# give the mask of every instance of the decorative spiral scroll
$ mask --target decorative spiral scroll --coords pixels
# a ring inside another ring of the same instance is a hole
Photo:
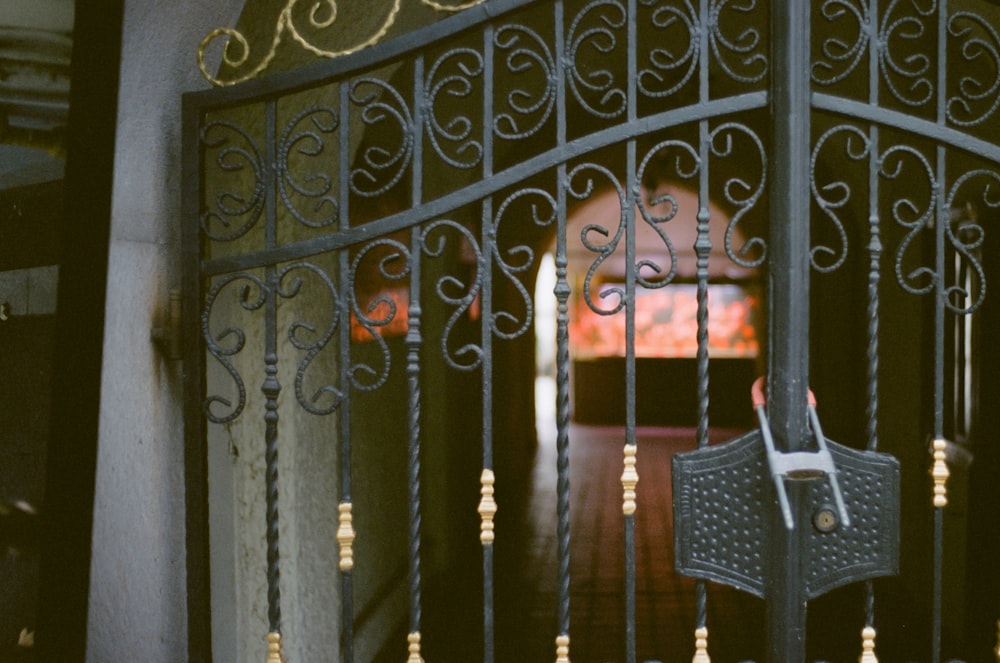
[[[331,107],[318,106],[302,111],[289,122],[279,140],[278,149],[279,192],[286,207],[293,216],[304,225],[314,228],[326,227],[335,223],[339,215],[339,203],[330,193],[332,186],[331,177],[326,172],[316,172],[307,176],[301,182],[294,176],[304,170],[297,159],[294,168],[291,161],[292,153],[304,157],[316,157],[323,152],[325,145],[322,134],[329,134],[337,129],[339,122],[337,114]],[[308,216],[296,207],[292,199],[292,193],[316,200]],[[308,117],[313,127],[293,133],[302,121]]]
[[[663,226],[678,214],[679,204],[675,196],[669,192],[653,197],[647,202],[638,190],[634,192],[639,212],[644,221],[658,234],[667,250],[670,263],[665,275],[663,266],[650,259],[645,259],[636,264],[636,280],[643,288],[654,289],[664,287],[673,280],[676,273],[677,259],[675,247]],[[640,163],[637,172],[637,182],[646,182],[647,169],[652,163],[658,166],[655,176],[660,179],[668,177],[665,165],[673,161],[673,170],[680,179],[689,179],[698,174],[701,165],[697,151],[687,143],[677,140],[667,140],[659,143],[649,150]],[[644,275],[644,270],[650,270],[659,277],[654,280]],[[685,160],[689,160],[692,165],[685,167]],[[658,208],[665,210],[659,213],[653,212]],[[677,154],[671,159],[673,153]]]
[[[424,254],[432,258],[443,257],[448,246],[449,235],[455,234],[466,249],[474,255],[475,261],[472,273],[466,277],[446,274],[438,278],[436,285],[436,292],[441,301],[454,309],[442,329],[441,342],[442,356],[448,365],[456,370],[471,371],[482,365],[482,347],[469,342],[453,350],[451,337],[460,318],[467,313],[480,292],[482,285],[482,276],[479,268],[483,260],[483,254],[473,234],[466,228],[457,222],[445,219],[433,222],[427,226],[421,237]]]
[[[885,179],[898,180],[905,177],[907,181],[916,181],[917,175],[925,179],[927,187],[911,186],[902,187],[907,191],[918,191],[923,190],[928,192],[927,201],[922,204],[908,194],[903,194],[892,203],[892,219],[902,227],[908,229],[898,248],[895,261],[895,272],[897,281],[904,290],[912,294],[925,294],[931,292],[935,286],[937,276],[932,268],[920,266],[905,275],[903,264],[909,247],[930,224],[936,205],[937,182],[933,169],[925,156],[914,148],[906,145],[898,145],[890,148],[884,152],[881,159],[882,165],[880,173]],[[916,176],[909,171],[918,171]]]
[[[306,372],[315,358],[327,345],[340,324],[340,305],[338,291],[329,276],[316,266],[306,263],[295,263],[284,268],[278,274],[276,293],[282,298],[289,299],[296,297],[302,289],[306,275],[319,280],[327,294],[329,321],[324,325],[315,326],[300,320],[293,322],[288,329],[288,340],[296,348],[307,353],[300,363],[295,378],[295,392],[298,403],[308,412],[318,415],[330,414],[338,408],[343,398],[343,393],[332,384],[326,384],[315,391],[310,398],[306,396],[303,385]],[[315,314],[322,312],[325,307],[320,305],[321,298],[310,294],[309,305],[296,308],[297,312]],[[322,398],[329,402],[325,405],[318,405]]]
[[[685,0],[682,7],[667,3],[663,0],[640,0],[641,5],[654,7],[650,22],[652,26],[664,32],[663,38],[657,38],[656,43],[666,46],[652,48],[648,54],[649,67],[641,69],[638,74],[637,87],[640,93],[650,97],[659,98],[670,96],[686,85],[697,69],[701,47],[697,34],[703,29],[698,10]]]
[[[760,165],[759,181],[755,182],[743,176],[733,176],[726,180],[723,191],[724,200],[736,209],[729,221],[724,238],[724,244],[727,255],[737,264],[745,268],[754,268],[762,265],[767,256],[767,244],[763,238],[751,235],[739,248],[733,247],[733,239],[736,229],[763,194],[767,177],[767,158],[763,143],[754,131],[742,123],[728,122],[720,125],[711,132],[709,144],[712,156],[719,158],[737,158],[747,165],[737,172],[753,172],[749,167],[752,153],[755,149]],[[750,149],[736,149],[736,138],[743,136],[741,143],[749,142]]]
[[[928,102],[934,94],[934,85],[931,80],[931,57],[921,52],[904,54],[898,53],[892,45],[906,43],[921,44],[926,42],[925,36],[928,29],[924,21],[935,14],[938,0],[926,0],[927,7],[921,7],[922,0],[893,0],[883,16],[879,31],[879,63],[884,82],[897,100],[912,107],[918,107]],[[903,4],[912,5],[915,14],[899,16],[896,10]]]
[[[253,275],[242,273],[228,276],[216,282],[207,294],[201,322],[202,334],[208,351],[226,370],[232,378],[237,392],[237,400],[235,404],[230,400],[220,395],[211,395],[206,398],[204,405],[204,411],[208,420],[214,423],[223,424],[233,421],[242,413],[246,403],[246,391],[243,379],[229,358],[241,352],[246,342],[246,335],[243,329],[236,326],[229,326],[214,335],[210,328],[210,319],[215,303],[221,292],[231,285],[242,282],[237,301],[244,310],[257,311],[265,305],[268,297],[268,288],[264,281]],[[227,414],[219,414],[213,411],[213,405],[217,403],[230,410]]]
[[[817,180],[817,163],[824,148],[835,136],[844,135],[844,153],[848,158],[857,161],[868,158],[870,153],[870,143],[865,133],[853,125],[838,125],[825,132],[818,140],[813,150],[810,167],[810,184],[814,200],[833,225],[840,243],[839,247],[816,245],[810,249],[810,260],[814,269],[821,272],[831,272],[841,267],[847,257],[848,241],[844,224],[836,212],[849,202],[852,194],[850,185],[842,179],[821,185]]]
[[[307,39],[296,25],[294,9],[299,0],[289,0],[279,15],[269,50],[257,65],[247,72],[228,80],[215,77],[209,72],[205,57],[209,46],[220,37],[223,41],[223,63],[235,69],[245,65],[250,55],[250,46],[243,34],[233,28],[217,28],[203,38],[197,52],[198,64],[203,76],[215,86],[227,86],[253,79],[263,72],[273,60],[286,30],[305,49],[320,57],[334,58],[357,52],[382,40],[397,18],[401,5],[401,0],[394,0],[387,16],[377,31],[364,41],[343,49],[335,50],[322,49]],[[309,26],[315,30],[327,29],[335,23],[338,13],[337,0],[314,0],[308,15]],[[431,4],[428,0],[424,0],[425,4]]]
[[[978,287],[974,293],[963,283],[947,286],[944,292],[946,308],[958,314],[968,314],[974,312],[981,305],[986,293],[986,282],[984,270],[977,254],[984,240],[984,230],[976,218],[965,218],[957,234],[953,223],[946,223],[945,234],[948,242],[952,247],[972,269],[978,282]],[[964,189],[974,182],[985,182],[982,188],[982,202],[987,207],[995,209],[1000,207],[1000,175],[995,171],[983,169],[975,169],[964,174],[953,184],[946,201],[946,209],[956,209],[960,207],[960,201],[966,197],[963,193]]]
[[[531,74],[523,86],[514,88],[507,93],[506,102],[511,112],[497,113],[494,122],[494,131],[498,137],[514,140],[530,137],[539,131],[551,115],[556,99],[556,64],[552,53],[545,41],[536,32],[525,26],[514,24],[498,28],[494,37],[495,46],[502,51],[506,51],[505,65],[511,74],[526,76]]]
[[[595,0],[577,14],[570,26],[566,42],[567,85],[579,104],[588,112],[597,117],[610,119],[623,115],[627,106],[627,95],[623,88],[615,86],[614,74],[608,69],[598,69],[584,73],[580,69],[581,60],[588,63],[592,62],[592,58],[579,58],[580,50],[587,44],[599,55],[593,59],[599,60],[614,52],[618,41],[615,31],[623,29],[626,23],[627,15],[625,8],[616,0]],[[593,13],[599,21],[599,25],[587,27],[588,19]],[[596,105],[589,100],[592,95],[600,97]]]
[[[964,60],[969,66],[954,68],[962,71],[963,75],[958,84],[958,95],[949,99],[947,109],[949,121],[961,126],[970,126],[980,124],[993,115],[1000,106],[1000,35],[995,27],[979,15],[969,12],[958,12],[949,18],[948,31],[951,36],[961,41],[961,53]],[[972,73],[992,70],[992,80],[981,80]],[[986,68],[980,64],[987,61]]]
[[[409,277],[412,267],[410,251],[403,243],[391,238],[384,237],[368,243],[359,250],[351,264],[350,303],[351,311],[358,324],[377,345],[382,352],[382,366],[377,368],[365,363],[351,364],[348,373],[353,387],[364,392],[374,391],[386,383],[390,373],[391,357],[387,343],[379,331],[395,319],[398,312],[397,303],[388,295],[383,292],[373,293],[370,299],[366,297],[359,299],[358,281],[368,284],[389,281],[399,281]],[[359,273],[368,270],[369,261],[375,261],[374,272],[368,271],[369,278],[359,279]]]
[[[248,133],[235,124],[225,121],[213,121],[204,126],[201,132],[201,141],[206,153],[206,162],[210,153],[215,152],[215,159],[218,169],[207,173],[209,181],[220,173],[233,173],[237,188],[224,190],[215,197],[214,205],[201,214],[201,227],[206,236],[217,241],[231,241],[244,235],[255,225],[261,216],[265,202],[264,163],[260,150]],[[234,144],[233,139],[238,139],[241,144]],[[248,172],[251,176],[250,180],[244,175]]]
[[[745,83],[756,83],[764,79],[768,71],[768,60],[766,54],[766,44],[762,44],[760,32],[756,28],[746,27],[734,38],[725,34],[720,23],[720,18],[727,10],[752,16],[757,8],[757,0],[715,0],[710,11],[709,42],[711,50],[719,67],[733,80]],[[736,19],[734,23],[745,24],[745,19]],[[733,59],[738,60],[737,64],[731,63]]]
[[[608,229],[597,223],[590,223],[584,226],[580,234],[581,242],[586,249],[599,255],[588,268],[583,287],[584,299],[591,310],[600,315],[614,315],[625,307],[627,298],[625,290],[620,286],[613,286],[603,289],[598,296],[603,299],[613,295],[617,297],[617,301],[611,309],[603,309],[594,302],[592,294],[593,278],[600,267],[616,250],[625,232],[627,224],[627,205],[625,192],[617,178],[612,172],[603,166],[593,163],[583,163],[573,168],[566,176],[566,188],[569,195],[578,200],[584,200],[605,187],[612,187],[619,197],[620,213],[618,226],[613,235]],[[594,176],[598,176],[606,181],[603,187],[597,187]],[[594,235],[606,238],[605,242],[593,239]],[[578,183],[583,185],[578,189]]]
[[[535,264],[535,252],[528,244],[520,244],[502,249],[501,225],[509,210],[521,206],[516,203],[530,204],[529,216],[538,227],[552,226],[556,219],[558,206],[553,196],[544,190],[536,188],[526,188],[513,193],[504,200],[497,211],[492,234],[497,238],[492,247],[493,261],[503,275],[516,289],[524,306],[523,318],[511,312],[494,310],[491,327],[494,335],[507,340],[519,337],[532,328],[532,296],[528,289],[517,275],[526,272]],[[519,223],[524,218],[524,214],[513,214],[515,220],[511,223]]]
[[[868,3],[863,2],[859,4],[851,0],[826,0],[821,7],[821,14],[833,27],[834,36],[828,36],[822,42],[821,50],[822,56],[815,61],[812,68],[812,80],[821,85],[831,85],[844,80],[857,68],[867,50],[869,35],[867,29],[870,19]],[[838,36],[843,32],[855,35],[851,41],[847,41]],[[852,28],[845,30],[839,30],[835,27],[845,22],[849,22]]]
[[[472,0],[456,5],[448,5],[437,2],[433,0],[421,0],[421,3],[438,11],[447,12],[458,12],[479,5],[487,0]]]
[[[427,112],[428,137],[434,150],[443,161],[457,168],[469,169],[480,163],[483,156],[483,143],[470,138],[474,124],[467,115],[458,114],[443,124],[435,112],[437,98],[441,93],[461,99],[469,97],[473,89],[472,79],[481,76],[483,72],[483,56],[472,49],[462,48],[449,51],[437,60],[429,72],[426,92],[428,113]],[[459,72],[443,76],[437,80],[439,74],[451,60]],[[455,145],[454,154],[448,154],[442,147],[443,142]]]
[[[350,94],[352,102],[363,107],[361,114],[362,120],[369,128],[365,135],[378,137],[398,135],[399,145],[388,148],[377,145],[368,145],[360,155],[361,165],[352,170],[350,182],[352,192],[363,197],[374,198],[388,191],[399,182],[411,160],[414,144],[414,130],[411,112],[401,95],[390,84],[375,78],[360,78],[352,84]]]

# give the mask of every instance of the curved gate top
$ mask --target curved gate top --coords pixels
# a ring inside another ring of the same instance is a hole
[[[874,662],[878,592],[870,579],[898,572],[899,536],[915,537],[913,571],[899,582],[927,604],[930,660],[941,661],[949,587],[945,530],[950,462],[972,448],[978,374],[972,360],[990,271],[988,222],[1000,210],[1000,8],[973,0],[775,0],[487,0],[405,35],[378,44],[400,7],[387,2],[384,26],[342,50],[322,45],[323,29],[336,22],[335,2],[300,7],[294,0],[279,14],[275,37],[332,59],[267,76],[274,50],[261,56],[234,30],[218,30],[205,41],[229,38],[226,61],[248,60],[212,80],[239,83],[184,96],[185,405],[190,660],[372,660],[397,649],[412,662],[451,658],[447,643],[424,640],[429,588],[459,567],[477,577],[478,658],[497,660],[495,547],[504,536],[502,511],[533,444],[535,280],[544,253],[554,255],[555,287],[547,294],[555,314],[556,572],[551,658],[571,661],[571,422],[589,334],[616,334],[620,378],[591,390],[624,403],[620,535],[603,535],[624,554],[622,659],[630,663],[652,654],[636,649],[636,493],[670,488],[642,484],[637,411],[644,389],[637,368],[667,342],[647,331],[644,306],[658,293],[690,293],[693,306],[685,339],[692,362],[691,451],[674,459],[672,536],[650,544],[672,549],[677,572],[696,577],[689,655],[708,662],[709,582],[724,583],[767,599],[767,660],[785,663],[806,660],[806,602],[841,584],[859,582],[855,650]],[[721,361],[738,355],[768,378],[748,433],[727,445],[708,444],[723,417],[711,402]],[[747,346],[726,345],[721,300],[733,294],[746,305]],[[819,416],[832,434],[855,449],[826,442]],[[902,513],[933,513],[900,523]]]

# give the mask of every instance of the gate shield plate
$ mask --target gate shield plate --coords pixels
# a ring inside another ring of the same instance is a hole
[[[760,431],[752,431],[728,443],[674,455],[673,462],[674,525],[675,568],[679,574],[719,582],[764,598],[767,545],[773,524],[782,522],[772,515],[779,508]],[[853,449],[828,441],[850,519],[850,526],[827,520],[836,512],[829,482],[822,479],[809,480],[804,506],[796,518],[796,527],[805,529],[802,537],[806,599],[814,598],[842,585],[898,572],[899,484],[899,462],[888,454]]]

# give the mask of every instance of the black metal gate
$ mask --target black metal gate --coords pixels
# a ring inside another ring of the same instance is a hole
[[[636,663],[636,493],[671,488],[644,485],[637,436],[644,399],[639,367],[649,366],[693,397],[691,450],[673,458],[673,542],[676,572],[697,578],[691,646],[696,662],[709,660],[707,609],[713,582],[733,586],[766,600],[766,661],[807,661],[807,602],[847,584],[854,588],[842,614],[856,634],[845,650],[875,662],[875,634],[891,660],[993,657],[957,632],[999,618],[996,599],[976,600],[975,577],[990,587],[997,570],[966,568],[980,542],[968,537],[996,511],[971,506],[982,490],[963,478],[961,526],[948,529],[949,475],[972,455],[997,456],[981,438],[983,328],[975,314],[985,308],[990,219],[1000,219],[1000,7],[975,0],[775,0],[487,0],[407,35],[298,70],[184,97],[186,391],[190,659],[369,661],[387,647],[417,663],[433,646],[423,640],[428,578],[473,565],[481,616],[476,657],[496,661],[494,548],[505,535],[502,514],[533,443],[534,283],[542,255],[551,248],[555,264],[556,353],[557,601],[551,652],[557,663],[572,660],[570,602],[572,421],[586,397],[624,401],[620,534],[607,539],[624,550],[624,660]],[[714,405],[719,390],[745,393],[744,413],[755,415],[730,444],[709,444],[710,431],[729,416]],[[316,31],[335,21],[334,5],[299,10],[291,1],[276,27],[309,44],[296,20]],[[612,383],[586,383],[587,358],[603,333],[618,334]],[[727,320],[721,301],[735,304],[745,339],[733,342],[713,320]],[[767,375],[750,400],[751,380],[725,372],[728,359]],[[687,348],[654,363],[665,342],[667,324]],[[693,301],[687,335],[678,331],[683,293]],[[658,292],[671,307],[645,313]],[[406,641],[393,639],[405,605]],[[451,660],[447,642],[434,644],[435,658]],[[903,572],[884,592],[874,580]],[[675,372],[690,359],[691,380]]]

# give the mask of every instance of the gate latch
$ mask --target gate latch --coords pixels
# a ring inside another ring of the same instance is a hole
[[[784,483],[786,479],[808,479],[820,474],[825,476],[830,486],[841,523],[846,527],[850,526],[849,515],[838,483],[836,466],[828,449],[816,411],[816,401],[811,389],[808,393],[808,411],[809,423],[816,440],[817,451],[778,452],[775,446],[766,412],[766,401],[763,390],[764,378],[760,377],[754,383],[751,390],[753,405],[757,415],[764,444],[766,448],[766,456],[771,476],[775,486],[786,528],[790,530],[794,530],[794,521]]]

